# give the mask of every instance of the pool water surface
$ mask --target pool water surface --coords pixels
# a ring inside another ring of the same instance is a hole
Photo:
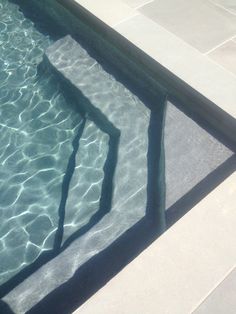
[[[53,249],[59,218],[58,209],[62,199],[62,186],[68,166],[69,160],[74,149],[73,142],[80,131],[84,119],[74,104],[67,100],[65,94],[61,93],[62,88],[54,73],[46,67],[40,67],[45,49],[54,41],[50,36],[39,31],[39,27],[24,16],[17,5],[5,0],[0,0],[0,132],[1,136],[0,161],[0,285],[5,282],[39,257],[40,253]],[[92,141],[91,149],[101,158],[94,163],[97,168],[97,177],[102,176],[102,169],[106,153],[107,139],[92,122],[87,122],[88,125],[83,143],[87,146]],[[90,192],[90,200],[97,202],[93,193],[99,194],[99,187],[95,186]],[[86,156],[83,156],[80,167],[83,172],[83,163],[87,163]],[[85,184],[81,193],[85,195],[89,185]],[[87,215],[95,209],[90,206],[87,210]]]
[[[132,226],[146,215],[146,207],[150,209],[160,203],[157,184],[163,111],[161,106],[152,111],[141,100],[110,74],[75,41],[61,32],[48,26],[44,15],[34,18],[34,24],[14,1],[0,0],[0,70],[0,116],[1,138],[0,161],[0,285],[14,280],[18,274],[46,254],[52,252],[56,255],[76,238],[81,237],[80,252],[75,259],[74,265],[81,265],[96,253],[105,248]],[[67,87],[66,79],[62,80],[53,62],[54,58],[70,74],[80,75],[74,80],[80,85]],[[148,179],[149,165],[153,165],[152,175]],[[163,210],[158,220],[163,223]],[[149,149],[153,154],[149,161],[148,153]],[[151,200],[148,199],[148,193],[152,193]],[[150,147],[154,140],[155,148]],[[32,14],[37,15],[37,9]],[[161,101],[157,98],[155,104]]]

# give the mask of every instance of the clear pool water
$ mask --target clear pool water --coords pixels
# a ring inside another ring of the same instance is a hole
[[[47,67],[40,67],[45,49],[54,41],[50,36],[40,31],[40,24],[36,25],[23,15],[18,6],[6,0],[0,0],[0,138],[1,142],[0,153],[0,285],[5,282],[39,257],[42,252],[53,249],[59,218],[58,210],[63,201],[63,193],[65,193],[66,176],[70,175],[70,159],[76,148],[76,138],[81,130],[84,119],[71,99],[68,99],[55,75]],[[97,167],[97,181],[92,188],[86,180],[80,190],[81,197],[90,193],[89,199],[92,204],[86,207],[86,217],[96,209],[100,187],[100,180],[103,175],[102,168],[106,154],[107,138],[92,122],[87,121],[86,133],[81,144],[88,147],[79,164],[81,176],[90,174],[86,167]],[[99,157],[88,161],[89,150]],[[73,224],[70,219],[67,225]],[[76,187],[76,181],[72,184]]]
[[[76,255],[71,260],[74,266],[60,262],[61,274],[52,280],[63,283],[73,272],[90,258],[104,249],[146,215],[146,207],[155,207],[156,191],[162,122],[162,107],[156,107],[155,114],[135,95],[109,73],[74,40],[52,25],[47,25],[49,20],[41,13],[37,15],[37,9],[32,5],[33,11],[27,1],[23,1],[25,9],[22,13],[15,1],[0,0],[0,125],[1,129],[0,172],[0,290],[16,285],[53,257],[60,256],[64,259],[62,251],[78,237]],[[66,68],[78,86],[69,87],[66,77],[62,79],[58,73],[64,75],[62,70]],[[152,158],[148,160],[148,153],[152,142],[156,140]],[[153,175],[149,177],[148,165],[154,167],[152,171]],[[149,201],[148,194],[152,189],[152,196]],[[59,62],[58,69],[54,61]],[[44,287],[44,293],[49,287]]]

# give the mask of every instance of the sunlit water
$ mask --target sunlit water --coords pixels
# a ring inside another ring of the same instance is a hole
[[[82,122],[82,117],[62,93],[60,84],[54,74],[47,69],[39,70],[38,66],[42,61],[44,50],[53,42],[50,37],[39,32],[36,26],[20,12],[18,6],[5,0],[0,0],[0,139],[1,143],[0,148],[0,284],[5,282],[35,260],[43,251],[52,249],[58,224],[59,217],[58,212],[62,195],[62,185],[68,162],[73,150],[72,142],[78,132]],[[100,154],[99,147],[105,149],[107,139],[90,121],[90,126],[86,128],[87,138],[92,137],[93,146],[99,148],[93,152]],[[101,177],[103,176],[102,169],[104,162],[104,157],[97,167]],[[91,196],[91,200],[99,198],[99,187],[95,196]],[[87,158],[82,156],[82,166],[87,167],[83,162]],[[87,185],[81,194],[86,193]],[[76,186],[76,182],[72,183]]]
[[[118,80],[104,69],[82,46],[64,33],[55,23],[47,24],[51,20],[40,13],[36,19],[29,14],[38,14],[24,1],[24,14],[9,0],[0,0],[0,147],[0,285],[6,283],[3,288],[16,283],[36,269],[29,266],[37,260],[36,268],[55,256],[62,259],[59,264],[60,270],[55,279],[58,284],[68,279],[74,270],[94,255],[104,249],[146,215],[146,207],[151,208],[148,201],[149,189],[148,169],[157,159],[148,160],[149,140],[155,137],[158,141],[162,119],[158,120],[158,126],[149,128],[151,111],[144,103]],[[78,246],[71,256],[72,265],[65,266],[62,251],[72,243]],[[163,226],[163,212],[159,212],[158,220]],[[44,285],[43,294],[48,291]],[[24,274],[19,272],[27,267]],[[46,259],[38,259],[43,254]],[[159,149],[159,143],[154,150]],[[45,279],[45,273],[40,277]],[[32,294],[34,289],[30,284]],[[48,288],[53,286],[52,281]]]

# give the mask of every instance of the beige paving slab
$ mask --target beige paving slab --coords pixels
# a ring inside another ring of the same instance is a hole
[[[106,285],[77,310],[75,314],[128,314],[132,313],[139,314],[154,314],[158,313],[165,314],[187,314],[192,313],[232,270],[236,264],[236,187],[236,172],[235,172],[180,220],[170,229],[132,262]]]
[[[232,39],[221,46],[214,50],[210,53],[208,55],[209,57],[227,69],[236,75],[236,41],[235,43]]]
[[[137,14],[135,10],[122,1],[118,0],[109,0],[111,1],[103,0],[76,0],[74,1],[78,3],[81,5],[101,20],[111,26],[115,25],[126,19],[136,15]]]
[[[122,0],[126,3],[131,7],[134,8],[138,8],[149,3],[155,1],[153,0]]]
[[[193,314],[235,314],[236,310],[236,268],[234,268],[234,269],[223,281],[195,311],[194,310]]]
[[[236,34],[236,17],[220,7],[215,5],[209,1],[203,0],[193,0],[189,1],[183,0],[157,0],[140,8],[140,12],[166,28],[200,51],[204,53]]]
[[[210,1],[214,3],[219,6],[220,6],[225,9],[234,14],[236,14],[236,1],[234,0],[212,0]]]
[[[115,27],[117,31],[151,57],[173,73],[201,94],[208,98],[219,107],[235,118],[236,118],[236,108],[235,104],[236,94],[236,76],[219,66],[203,55],[179,38],[148,18],[140,14],[122,23]]]

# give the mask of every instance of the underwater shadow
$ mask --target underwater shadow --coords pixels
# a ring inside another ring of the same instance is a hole
[[[0,300],[0,313],[3,314],[15,314],[11,309],[4,301]]]
[[[29,0],[7,0],[10,2],[14,4],[18,5],[19,9],[23,12],[24,16],[34,22],[34,27],[40,32],[46,35],[50,35],[50,36],[53,40],[57,40],[62,37],[66,35],[67,33],[60,23],[58,23],[53,19],[49,18],[49,16],[45,19],[46,11],[42,8],[48,4],[44,3],[42,7],[38,4],[36,9],[35,4],[36,3],[32,3],[32,5],[29,5]],[[43,0],[39,0],[41,1],[36,0],[36,2],[46,2]]]

